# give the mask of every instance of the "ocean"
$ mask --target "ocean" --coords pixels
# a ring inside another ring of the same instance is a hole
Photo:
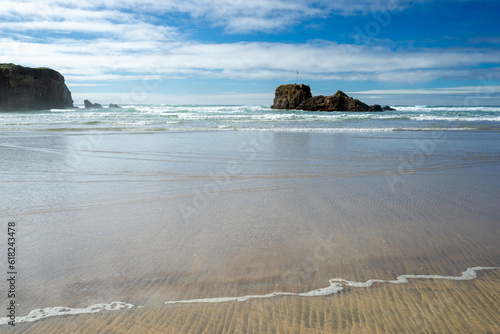
[[[0,332],[11,333],[140,333],[372,333],[499,332],[500,270],[500,107],[394,106],[398,111],[360,113],[272,110],[267,106],[210,106],[132,105],[117,109],[82,109],[0,113],[0,196],[2,271],[11,284],[0,292]],[[8,252],[13,253],[14,267],[8,268]],[[15,296],[6,293],[14,288]]]
[[[429,130],[460,131],[498,131],[500,122],[500,107],[463,107],[441,106],[394,106],[398,111],[391,111],[367,113],[339,112],[316,112],[272,110],[267,106],[213,106],[132,105],[117,109],[85,109],[38,111],[18,113],[0,113],[0,131],[87,131],[92,130],[109,131],[247,131],[364,132]]]

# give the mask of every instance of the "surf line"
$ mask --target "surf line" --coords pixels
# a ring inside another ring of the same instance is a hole
[[[389,280],[371,279],[365,282],[360,282],[350,281],[339,278],[329,279],[330,286],[309,291],[303,293],[281,292],[274,292],[263,295],[250,295],[239,297],[220,297],[200,299],[194,299],[171,301],[164,302],[167,304],[200,303],[215,303],[233,301],[238,301],[243,302],[249,299],[264,298],[269,298],[277,296],[299,296],[304,297],[325,296],[337,293],[343,290],[343,286],[360,287],[370,287],[375,283],[391,283],[400,284],[409,283],[408,279],[434,279],[457,280],[471,280],[477,278],[477,271],[484,270],[495,270],[499,267],[472,267],[464,271],[461,276],[423,275],[399,275],[396,280]],[[97,313],[105,311],[113,311],[131,309],[136,307],[135,305],[123,302],[112,302],[107,304],[103,303],[94,304],[84,308],[56,307],[48,307],[31,311],[28,315],[21,317],[16,317],[15,324],[34,322],[48,317]],[[7,325],[11,318],[0,318],[0,325]],[[137,306],[138,310],[145,306]]]
[[[299,296],[303,297],[320,296],[325,296],[340,292],[344,289],[343,285],[353,287],[371,287],[375,283],[383,283],[404,284],[409,283],[408,279],[433,279],[456,280],[471,280],[477,278],[477,271],[484,270],[495,270],[499,267],[471,267],[464,271],[461,276],[424,275],[414,275],[408,274],[398,276],[396,280],[391,280],[371,279],[365,282],[350,281],[339,278],[334,278],[329,280],[330,286],[313,290],[303,293],[281,292],[274,292],[263,295],[250,295],[239,297],[221,297],[198,299],[194,299],[171,301],[164,302],[167,304],[201,303],[215,303],[233,301],[238,301],[242,302],[250,299],[265,298],[269,298],[277,296]]]

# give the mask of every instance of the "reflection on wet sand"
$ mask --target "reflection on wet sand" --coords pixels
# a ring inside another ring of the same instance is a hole
[[[425,163],[400,170],[400,158],[412,155],[415,137],[428,134],[398,134],[398,138],[364,138],[348,134],[271,134],[229,133],[129,134],[104,136],[99,147],[86,153],[80,163],[61,172],[55,155],[42,152],[31,171],[17,175],[24,162],[12,152],[11,165],[5,164],[12,199],[7,204],[19,226],[22,270],[18,314],[20,319],[36,309],[66,314],[18,324],[15,329],[3,325],[0,330],[33,333],[96,332],[221,333],[300,333],[336,332],[343,333],[485,332],[498,332],[499,270],[465,269],[477,267],[498,267],[500,261],[498,217],[500,218],[498,158],[478,142],[475,154],[489,159],[464,159],[459,143],[466,140],[470,147],[474,138],[460,133],[425,156]],[[66,152],[79,141],[64,140]],[[212,303],[223,296],[225,303]],[[408,284],[392,284],[408,279]],[[330,292],[335,294],[305,298]]]

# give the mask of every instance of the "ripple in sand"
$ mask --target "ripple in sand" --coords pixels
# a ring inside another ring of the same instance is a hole
[[[284,295],[289,296],[300,296],[304,297],[319,296],[326,296],[343,290],[342,282],[347,286],[356,287],[371,287],[375,283],[389,283],[398,284],[409,283],[407,279],[434,279],[457,280],[471,280],[477,277],[476,271],[483,270],[492,270],[499,269],[496,267],[472,267],[464,271],[461,276],[424,275],[399,275],[396,280],[386,280],[372,279],[365,282],[360,282],[350,281],[339,278],[329,279],[330,286],[313,290],[303,293],[279,292],[275,292],[264,295],[250,295],[239,297],[220,297],[200,299],[195,299],[172,301],[165,302],[165,304],[188,303],[214,303],[232,301],[245,301],[252,298],[267,298]]]
[[[386,280],[372,279],[365,282],[360,282],[350,281],[339,278],[334,278],[329,280],[330,286],[313,290],[303,293],[281,292],[274,292],[263,295],[250,295],[238,297],[217,297],[211,298],[168,301],[164,304],[201,303],[217,303],[233,301],[238,301],[243,302],[250,299],[263,298],[270,298],[278,296],[299,296],[303,297],[324,296],[333,294],[343,290],[343,285],[353,287],[370,287],[375,283],[385,283],[402,284],[409,283],[408,279],[458,280],[459,281],[476,279],[478,270],[495,270],[499,267],[478,267],[469,268],[463,272],[461,276],[423,275],[399,275],[396,280]],[[92,305],[85,308],[51,307],[33,310],[26,316],[16,318],[15,323],[34,322],[49,317],[67,315],[71,315],[95,313],[106,311],[128,309],[136,307],[130,303],[120,302],[113,302],[108,304],[102,303]],[[12,319],[8,318],[0,318],[0,325],[6,325]],[[136,308],[143,308],[143,306],[139,306]]]

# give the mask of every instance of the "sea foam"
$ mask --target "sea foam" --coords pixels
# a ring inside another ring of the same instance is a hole
[[[166,301],[165,304],[215,303],[228,302],[233,301],[244,302],[250,299],[256,299],[271,298],[279,296],[294,296],[305,297],[328,296],[339,292],[343,290],[345,286],[361,288],[366,288],[370,287],[375,283],[383,283],[402,284],[409,283],[408,279],[456,280],[458,281],[471,280],[477,278],[477,271],[484,270],[495,270],[499,267],[482,267],[478,266],[465,269],[461,276],[425,275],[414,275],[408,274],[398,276],[396,280],[391,280],[371,279],[365,282],[361,282],[351,281],[340,278],[334,278],[329,280],[330,285],[326,287],[316,289],[306,292],[301,293],[285,292],[276,292],[260,295],[249,295],[237,297],[220,297]],[[25,323],[34,322],[49,317],[97,313],[104,311],[112,311],[130,309],[136,307],[132,304],[124,302],[113,302],[111,303],[100,303],[91,305],[85,308],[51,307],[33,310],[26,316],[16,317],[15,323]],[[7,325],[11,319],[9,318],[0,318],[0,325]],[[137,306],[139,310],[145,306]]]
[[[194,299],[171,301],[164,302],[165,304],[188,303],[211,303],[233,301],[245,301],[249,299],[260,298],[267,298],[286,295],[306,297],[319,296],[325,296],[337,293],[343,290],[343,284],[347,286],[363,288],[371,287],[375,283],[385,283],[402,284],[409,283],[408,279],[429,279],[460,280],[471,280],[477,277],[477,271],[482,270],[494,270],[499,268],[497,267],[476,267],[472,267],[463,272],[461,276],[424,275],[399,275],[396,280],[391,280],[371,279],[365,282],[361,282],[351,281],[339,278],[334,278],[329,280],[330,286],[313,290],[303,293],[279,292],[275,292],[264,295],[250,295],[239,297],[223,297],[200,299]]]
[[[15,323],[26,323],[33,322],[49,317],[68,315],[86,314],[95,313],[106,311],[118,310],[127,309],[134,307],[134,305],[128,303],[120,302],[112,302],[108,304],[100,303],[91,305],[85,308],[54,307],[50,307],[39,309],[32,310],[27,316],[20,317],[16,317]],[[10,318],[0,318],[0,325],[6,325],[10,320]]]

